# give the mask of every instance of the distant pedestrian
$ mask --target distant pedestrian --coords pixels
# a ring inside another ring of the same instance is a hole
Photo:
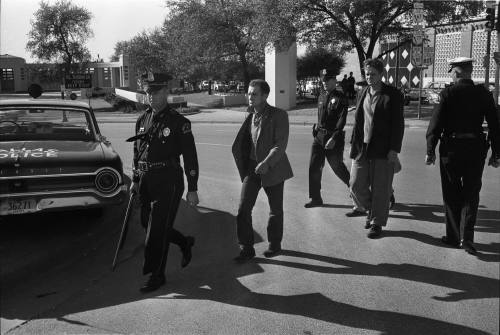
[[[143,275],[150,274],[149,280],[140,288],[141,292],[148,292],[153,291],[165,284],[165,271],[170,242],[180,246],[182,254],[181,266],[185,267],[190,263],[192,256],[191,249],[195,241],[193,237],[183,235],[173,227],[178,207],[184,191],[183,169],[180,163],[180,155],[183,155],[183,163],[188,186],[186,197],[187,204],[194,206],[198,204],[197,183],[199,177],[197,154],[190,121],[169,106],[167,102],[169,75],[165,73],[150,73],[142,79],[143,89],[147,96],[149,107],[138,119],[136,125],[136,135],[128,140],[134,142],[133,173],[131,192],[138,193],[141,203],[141,224],[146,231],[146,237],[144,254]]]
[[[493,150],[488,164],[496,168],[500,165],[500,135],[498,115],[491,93],[482,85],[475,85],[471,79],[473,58],[459,57],[449,61],[451,76],[454,84],[443,89],[440,94],[440,101],[434,111],[427,130],[427,144],[426,165],[435,164],[435,148],[439,140],[441,183],[444,203],[446,230],[446,235],[441,238],[442,242],[453,247],[460,247],[470,254],[475,254],[476,250],[474,246],[474,230],[478,209],[482,175],[489,144]],[[486,118],[488,125],[488,139],[483,133],[483,123]]]
[[[399,90],[382,82],[383,62],[378,59],[367,59],[364,63],[366,79],[368,86],[363,89],[355,113],[355,119],[352,134],[350,156],[352,160],[350,189],[354,205],[353,210],[345,215],[350,217],[367,215],[365,227],[370,229],[367,237],[372,238],[380,236],[383,227],[387,224],[393,176],[398,163],[398,154],[401,150],[404,131],[403,98]]]
[[[348,188],[349,186],[349,171],[344,162],[343,156],[345,140],[345,136],[344,127],[346,123],[348,108],[348,101],[345,94],[335,89],[337,81],[338,69],[324,69],[320,71],[320,76],[323,86],[318,101],[318,120],[313,129],[313,144],[312,142],[309,170],[309,197],[311,200],[305,204],[306,209],[323,205],[323,200],[321,196],[321,184],[322,172],[325,162],[325,157],[334,172]]]
[[[347,98],[347,94],[348,90],[349,82],[347,78],[347,74],[345,74],[340,84],[342,91]]]
[[[347,88],[347,95],[349,99],[355,99],[355,84],[356,82],[354,77],[353,76],[353,72],[351,72],[350,71],[349,76],[347,79],[348,83]]]
[[[248,92],[248,114],[239,131],[232,146],[232,151],[242,182],[241,197],[237,217],[237,235],[241,250],[238,256],[233,259],[238,262],[245,262],[255,257],[254,242],[254,234],[252,224],[252,212],[260,189],[263,188],[267,196],[270,210],[267,228],[269,247],[264,253],[264,257],[271,257],[280,253],[283,234],[283,205],[284,181],[294,176],[285,150],[287,146],[289,133],[289,125],[288,114],[283,110],[270,106],[267,102],[270,88],[267,82],[260,79],[250,81]]]

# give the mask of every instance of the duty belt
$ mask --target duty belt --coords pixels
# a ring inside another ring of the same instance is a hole
[[[473,133],[454,133],[456,132],[445,135],[445,137],[453,138],[454,139],[476,139],[481,137],[481,134]]]
[[[179,167],[179,163],[175,158],[164,161],[152,162],[143,161],[139,161],[138,164],[138,169],[142,172],[146,172],[152,170],[164,168]]]

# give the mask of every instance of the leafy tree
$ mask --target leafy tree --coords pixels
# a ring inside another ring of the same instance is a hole
[[[70,0],[58,0],[53,6],[44,1],[40,1],[40,7],[36,12],[31,22],[31,29],[28,35],[28,40],[26,48],[35,57],[41,60],[56,62],[62,62],[67,73],[71,72],[74,68],[90,59],[90,52],[85,46],[85,42],[94,35],[89,25],[92,15],[87,9],[72,4]]]
[[[199,66],[203,66],[208,70],[214,69],[222,70],[226,65],[236,62],[240,64],[241,77],[247,86],[250,80],[252,64],[258,65],[263,63],[264,50],[254,31],[257,29],[256,20],[258,13],[255,9],[256,0],[245,1],[241,0],[167,0],[166,2],[172,11],[171,17],[165,21],[165,31],[172,39],[176,41],[175,45],[178,55],[175,59],[179,62],[182,57]],[[214,79],[218,79],[215,74]]]
[[[311,77],[318,77],[321,69],[328,68],[336,69],[339,73],[344,66],[345,62],[342,57],[338,55],[336,51],[329,51],[324,48],[319,48],[315,49],[308,49],[303,57],[298,58],[297,63],[297,79],[302,80]]]
[[[361,72],[363,73],[362,63],[366,59],[372,57],[378,41],[386,34],[400,33],[411,28],[411,13],[413,6],[413,1],[409,0],[358,0],[354,1],[342,0],[261,0],[261,4],[265,9],[261,21],[264,33],[270,41],[279,41],[287,34],[286,27],[292,26],[297,35],[297,39],[303,44],[315,46],[334,46],[337,50],[344,51],[356,50],[358,57]],[[482,2],[474,1],[457,0],[455,1],[425,1],[424,6],[426,23],[431,24],[439,22],[455,22],[478,14],[483,7]]]

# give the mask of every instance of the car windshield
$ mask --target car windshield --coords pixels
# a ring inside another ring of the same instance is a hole
[[[33,140],[63,140],[90,141],[95,138],[95,131],[88,111],[77,109],[40,106],[24,107],[8,107],[0,108],[0,141]]]

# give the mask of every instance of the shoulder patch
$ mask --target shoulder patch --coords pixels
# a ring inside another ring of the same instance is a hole
[[[181,128],[182,134],[192,133],[191,132],[191,126],[190,122],[187,122],[182,125],[182,130]]]

